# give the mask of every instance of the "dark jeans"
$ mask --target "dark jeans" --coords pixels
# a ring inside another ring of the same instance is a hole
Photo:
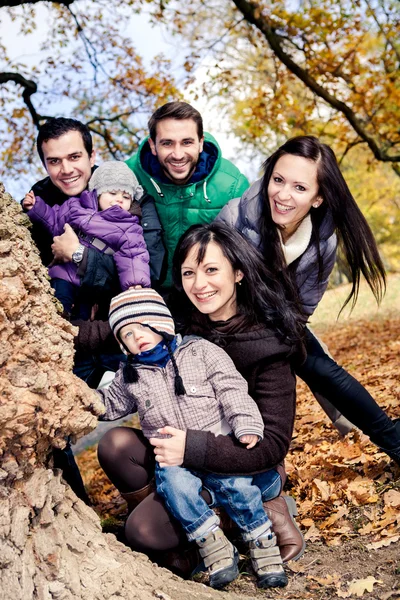
[[[64,308],[64,311],[70,315],[73,313],[75,319],[89,320],[91,316],[91,311],[92,305],[85,300],[83,298],[80,292],[81,288],[68,281],[54,277],[51,281],[51,285],[54,289],[56,298],[61,302]]]
[[[58,468],[62,470],[64,480],[69,484],[71,488],[80,499],[84,501],[87,505],[91,505],[91,503],[84,487],[83,481],[77,464],[73,455],[70,443],[68,438],[67,446],[63,449],[53,448],[53,458],[54,468]]]
[[[385,450],[400,450],[400,427],[382,410],[369,393],[358,381],[327,355],[314,335],[307,328],[306,333],[306,341],[307,357],[305,363],[300,367],[296,369],[296,373],[308,386],[314,392],[319,393],[331,402],[342,414],[367,435],[376,445]]]
[[[118,354],[85,354],[77,352],[75,356],[74,368],[73,369],[74,374],[87,383],[89,387],[96,389],[103,375],[107,371],[111,371],[116,372],[119,368],[121,362],[126,362],[127,357],[124,353]]]

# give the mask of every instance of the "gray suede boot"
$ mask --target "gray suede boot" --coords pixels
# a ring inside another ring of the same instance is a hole
[[[217,527],[196,541],[205,566],[209,574],[209,583],[212,588],[220,589],[235,579],[239,575],[238,564],[239,556],[236,548],[228,540],[221,529]]]
[[[250,554],[253,569],[258,579],[258,587],[262,588],[273,587],[284,587],[289,583],[283,567],[283,563],[277,543],[275,534],[270,530],[254,540],[249,542]]]

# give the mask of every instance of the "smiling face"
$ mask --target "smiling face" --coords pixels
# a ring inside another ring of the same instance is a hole
[[[131,195],[129,193],[121,191],[112,191],[110,192],[104,192],[99,196],[98,201],[100,210],[105,210],[115,205],[116,205],[125,210],[129,211],[131,205],[132,199]]]
[[[310,160],[294,155],[284,154],[276,163],[268,185],[268,194],[273,222],[285,228],[281,232],[285,242],[295,231],[312,207],[317,208],[322,202],[322,198],[318,196],[317,169],[317,164]]]
[[[137,355],[143,352],[150,350],[163,340],[162,336],[156,333],[146,326],[138,323],[135,323],[123,326],[119,333],[119,337],[131,354]]]
[[[221,320],[227,320],[237,313],[236,285],[243,277],[243,272],[235,271],[217,243],[211,241],[208,245],[202,262],[198,264],[197,259],[199,248],[198,243],[190,250],[181,267],[182,284],[185,292],[192,303],[201,313],[206,314],[214,321]]]
[[[43,159],[44,165],[49,176],[54,185],[68,196],[77,196],[86,188],[91,175],[91,170],[94,164],[95,158],[94,151],[90,157],[85,148],[81,133],[75,130],[71,130],[57,138],[50,139],[42,143]]]
[[[198,161],[200,152],[203,150],[203,138],[198,138],[197,126],[194,120],[190,119],[184,119],[180,120],[171,118],[167,118],[157,123],[156,136],[155,142],[149,138],[150,147],[153,155],[157,157],[164,172],[169,179],[176,185],[184,185],[189,180],[195,169]]]

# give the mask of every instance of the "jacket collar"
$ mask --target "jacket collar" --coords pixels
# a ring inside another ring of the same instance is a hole
[[[141,168],[148,177],[157,184],[168,185],[184,189],[192,187],[194,189],[198,183],[206,181],[219,167],[221,159],[221,151],[217,142],[211,134],[204,132],[204,145],[203,150],[200,154],[196,169],[189,181],[185,185],[179,186],[171,181],[164,173],[158,160],[151,152],[148,136],[142,143],[139,148],[139,164]],[[186,192],[182,193],[186,196]]]

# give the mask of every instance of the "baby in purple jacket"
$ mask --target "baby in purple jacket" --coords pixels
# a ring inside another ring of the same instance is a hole
[[[142,197],[143,191],[134,174],[125,163],[118,161],[107,161],[95,170],[89,182],[89,191],[83,191],[79,198],[70,198],[61,205],[50,206],[32,192],[27,194],[22,204],[32,222],[40,222],[53,237],[63,233],[64,226],[67,222],[75,231],[80,239],[80,246],[72,257],[72,261],[61,264],[54,264],[49,267],[49,274],[56,296],[63,305],[65,313],[71,314],[73,307],[76,318],[89,320],[92,303],[88,297],[88,290],[80,292],[81,279],[78,270],[83,253],[84,246],[96,248],[100,252],[112,255],[116,265],[121,289],[124,291],[132,287],[150,287],[149,257],[139,219],[140,210],[137,202]],[[135,206],[139,210],[134,214]]]

